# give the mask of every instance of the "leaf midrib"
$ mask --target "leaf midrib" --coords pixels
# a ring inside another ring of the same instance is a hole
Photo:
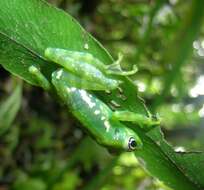
[[[0,35],[4,36],[5,37],[11,41],[12,42],[18,45],[19,46],[20,46],[28,51],[33,55],[43,60],[43,61],[47,61],[45,57],[42,56],[25,45],[12,38],[6,34],[4,32],[0,31]]]

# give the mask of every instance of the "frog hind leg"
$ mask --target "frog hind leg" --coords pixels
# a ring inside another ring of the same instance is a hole
[[[123,56],[120,52],[118,55],[118,59],[112,64],[106,66],[106,74],[113,75],[127,76],[135,74],[138,70],[137,66],[135,65],[134,65],[132,70],[130,71],[124,71],[121,69],[121,65],[120,64],[123,58]]]

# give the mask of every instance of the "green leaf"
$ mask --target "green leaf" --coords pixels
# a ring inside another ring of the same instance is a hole
[[[177,161],[177,162],[181,169],[182,170],[187,174],[190,179],[191,177],[193,181],[202,187],[204,186],[204,172],[201,171],[204,171],[204,153],[198,152],[181,152],[175,154],[175,158]]]
[[[77,23],[74,19],[64,12],[56,8],[55,8],[43,1],[37,0],[10,0],[6,1],[0,1],[0,62],[5,69],[31,83],[37,85],[37,84],[28,71],[28,67],[32,65],[38,66],[48,79],[52,71],[56,68],[55,65],[47,62],[44,57],[44,50],[48,47],[55,47],[73,50],[90,52],[91,53],[106,63],[111,63],[112,60],[105,50]]]
[[[204,186],[203,181],[204,177],[201,170],[198,169],[199,167],[202,168],[204,167],[204,163],[199,161],[204,159],[203,153],[197,153],[197,160],[195,156],[193,160],[189,159],[185,156],[181,157],[180,154],[186,155],[183,153],[179,153],[175,152],[173,148],[166,142],[159,128],[155,128],[155,129],[149,132],[145,135],[141,132],[137,131],[142,137],[144,143],[144,147],[142,151],[135,152],[135,154],[143,166],[154,176],[159,176],[158,178],[171,188],[178,190],[186,189],[191,190],[203,189]],[[192,152],[191,155],[195,155]]]
[[[160,130],[156,129],[155,131],[151,131],[148,135],[159,145],[161,149],[165,154],[166,158],[167,158],[176,166],[178,171],[179,171],[191,181],[197,186],[201,189],[204,187],[204,180],[203,182],[204,176],[203,172],[204,166],[204,153],[202,152],[177,152],[173,151],[172,147],[165,141],[163,136]]]
[[[14,120],[19,110],[21,104],[22,92],[21,94],[22,88],[22,84],[18,84],[15,88],[11,95],[5,100],[0,104],[0,135],[4,134],[9,128]]]
[[[38,85],[28,71],[28,67],[34,64],[39,67],[44,75],[49,79],[53,70],[57,68],[55,64],[46,61],[43,54],[46,47],[54,47],[80,51],[89,52],[106,64],[110,64],[113,60],[104,48],[91,36],[71,17],[62,11],[51,6],[43,1],[37,0],[8,0],[6,1],[0,1],[0,62],[5,69],[31,83],[31,84]],[[203,155],[188,157],[190,156],[180,156],[174,152],[173,148],[166,143],[158,129],[153,130],[146,134],[136,126],[131,125],[143,140],[144,144],[144,148],[135,152],[136,155],[151,174],[158,178],[171,187],[178,190],[189,190],[204,189],[203,183],[204,179],[202,174],[200,174],[199,168],[203,168],[199,162],[203,160]],[[110,95],[103,93],[98,94],[109,106],[113,101],[118,104],[122,110],[127,109],[131,111],[143,114],[147,114],[147,110],[138,96],[136,87],[127,78],[121,88],[124,94],[124,98],[120,98],[117,90]],[[202,0],[199,0],[195,3],[202,4]],[[191,159],[196,163],[194,167]]]

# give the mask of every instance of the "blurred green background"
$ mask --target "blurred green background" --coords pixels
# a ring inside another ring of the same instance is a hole
[[[192,18],[193,1],[171,0],[95,0],[50,0],[49,2],[69,13],[79,21],[82,26],[104,45],[115,59],[119,51],[124,54],[123,69],[131,69],[132,65],[137,64],[139,72],[131,77],[138,89],[138,94],[144,99],[147,106],[154,114],[158,114],[162,119],[162,127],[166,140],[172,144],[177,151],[199,151],[204,149],[204,129],[203,125],[204,109],[204,24],[199,21],[200,17],[198,8],[198,15]],[[22,82],[0,67],[0,171],[0,190],[12,189],[17,190],[43,190],[47,189],[56,190],[94,189],[111,190],[168,190],[169,188],[156,179],[152,178],[139,164],[132,154],[126,153],[116,157],[112,155],[93,141],[82,131],[78,122],[48,94],[39,88],[34,87]],[[10,112],[16,117],[13,123],[4,123]],[[188,39],[194,38],[191,36],[196,36],[195,40],[189,45]]]

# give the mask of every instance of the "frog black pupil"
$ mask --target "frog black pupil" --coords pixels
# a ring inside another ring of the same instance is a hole
[[[137,147],[137,143],[133,137],[132,136],[129,140],[129,149],[133,150]]]
[[[131,147],[136,147],[136,141],[133,140],[131,143]]]

